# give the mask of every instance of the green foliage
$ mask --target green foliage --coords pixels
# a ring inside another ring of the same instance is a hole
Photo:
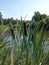
[[[2,26],[4,27],[0,26],[1,33],[7,31],[7,30],[11,31],[11,33],[12,37],[13,37],[13,35],[17,37],[15,38],[16,37],[13,38],[12,39],[12,43],[11,44],[7,42],[6,44],[6,41],[3,41],[1,45],[0,43],[0,65],[41,65],[39,64],[43,62],[44,53],[43,40],[44,37],[43,36],[45,31],[44,28],[45,24],[43,23],[41,26],[41,21],[37,23],[36,21],[30,21],[30,23],[27,29],[26,21],[25,23],[22,19],[22,16],[21,19],[18,23],[18,19],[17,22],[14,26],[13,23],[12,25],[13,19],[9,20],[11,21],[9,26],[9,23],[8,26],[4,26],[6,25]],[[48,64],[49,56],[49,52],[46,59],[48,61],[46,61]],[[32,24],[35,26],[31,27],[31,25]],[[11,30],[12,28],[12,32]],[[16,34],[15,32],[16,30]]]
[[[35,12],[33,18],[32,16],[32,20],[34,20],[38,22],[40,21],[41,16],[40,12]]]
[[[49,51],[47,54],[43,56],[43,58],[42,65],[49,65]]]

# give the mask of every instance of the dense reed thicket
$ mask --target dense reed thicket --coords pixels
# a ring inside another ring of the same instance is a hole
[[[34,21],[36,20],[32,20],[29,22],[24,21],[23,22],[22,17],[20,21],[17,20],[17,23],[14,25],[11,23],[8,24],[7,27],[4,28],[4,30],[0,29],[1,33],[0,31],[0,37],[4,36],[3,37],[4,37],[2,42],[0,42],[1,43],[0,46],[0,65],[49,65],[49,51],[46,53],[44,53],[44,44],[45,40],[48,40],[49,41],[47,37],[46,39],[44,35],[44,34],[46,31],[48,27],[48,25],[45,24],[47,23],[43,20],[41,20],[41,21],[37,23],[37,22]],[[11,43],[7,41],[8,37],[5,41],[4,39],[6,37],[3,35],[5,35],[7,31],[8,35],[10,32],[10,36],[12,36],[12,42]],[[2,24],[0,28],[2,28],[3,25]],[[49,42],[48,43],[46,44],[49,44]],[[44,26],[46,25],[46,27]]]

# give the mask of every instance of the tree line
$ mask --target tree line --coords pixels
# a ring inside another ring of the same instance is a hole
[[[29,22],[30,23],[31,21],[34,22],[31,26],[33,28],[34,27],[34,23],[38,23],[41,22],[41,27],[45,23],[45,29],[47,27],[47,32],[49,30],[49,16],[45,14],[41,14],[40,12],[37,11],[37,12],[34,13],[34,15],[32,16],[32,19],[30,21],[29,20],[27,22]],[[7,19],[5,19],[2,17],[2,13],[0,12],[0,25],[9,25],[9,23],[12,23],[13,25],[17,24],[17,21],[19,24],[20,20],[17,19],[15,20],[13,18],[7,18]],[[24,20],[23,20],[24,21]],[[48,27],[47,27],[48,26]]]

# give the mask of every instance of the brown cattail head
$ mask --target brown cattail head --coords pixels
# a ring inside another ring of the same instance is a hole
[[[33,41],[33,35],[32,33],[31,41]]]
[[[11,27],[11,33],[14,40],[15,38],[15,36],[14,31]]]
[[[24,21],[24,35],[27,36],[27,32],[26,23]]]

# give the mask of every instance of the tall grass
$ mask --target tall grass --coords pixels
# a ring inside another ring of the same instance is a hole
[[[9,27],[11,31],[11,35],[12,35],[13,39],[12,39],[12,44],[9,43],[10,44],[6,43],[6,41],[5,42],[2,42],[2,44],[0,44],[0,65],[39,65],[42,64],[43,56],[44,56],[44,54],[43,51],[44,49],[43,49],[43,43],[42,42],[43,42],[43,34],[44,34],[44,24],[41,26],[41,23],[36,23],[34,24],[36,26],[32,29],[30,28],[30,24],[29,24],[29,31],[27,30],[27,27],[25,22],[23,22],[23,20],[21,19],[20,24],[19,24],[19,31],[18,31],[18,26],[16,25],[16,31],[17,33],[16,33],[16,39],[15,39],[15,34],[14,34],[14,31],[13,28],[12,28],[13,26],[12,27]],[[32,21],[31,24],[33,24]],[[32,37],[32,36],[34,36]],[[41,26],[41,27],[40,26]],[[16,41],[17,40],[17,41]]]

